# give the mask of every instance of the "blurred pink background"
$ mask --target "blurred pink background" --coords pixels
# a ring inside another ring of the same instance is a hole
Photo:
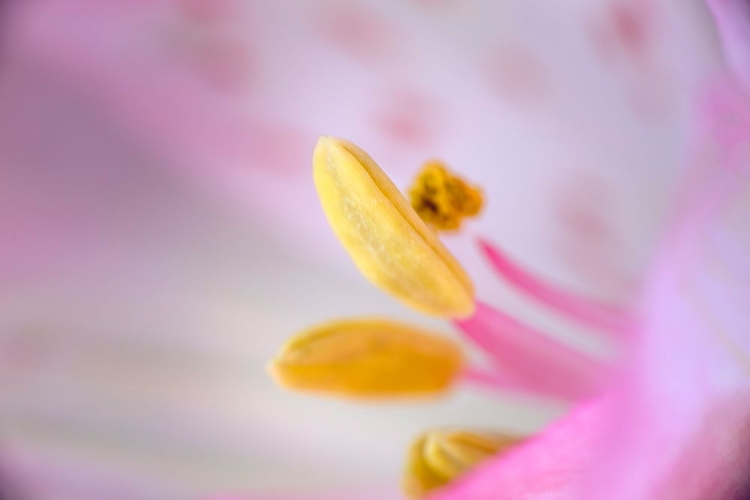
[[[470,424],[532,432],[562,409],[470,391],[431,404],[357,405],[290,395],[272,385],[264,366],[284,339],[302,327],[330,317],[377,313],[425,322],[362,280],[327,227],[310,180],[310,156],[318,134],[338,135],[361,145],[404,188],[423,161],[437,156],[484,189],[489,202],[481,219],[447,242],[474,277],[480,296],[592,350],[607,351],[589,336],[547,316],[490,279],[467,235],[485,234],[533,270],[570,289],[604,299],[627,302],[659,235],[689,155],[694,93],[724,69],[708,10],[697,0],[458,1],[454,0],[346,1],[162,0],[19,0],[0,3],[0,353],[0,485],[9,500],[184,499],[221,491],[265,492],[398,491],[402,456],[412,436],[429,425]],[[449,334],[449,325],[426,321]]]

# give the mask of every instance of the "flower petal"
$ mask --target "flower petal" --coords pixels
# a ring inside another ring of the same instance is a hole
[[[465,317],[471,314],[474,308],[472,283],[460,265],[419,217],[393,183],[366,153],[349,142],[329,137],[321,137],[315,149],[313,161],[315,182],[323,208],[333,230],[360,270],[371,282],[421,312],[442,317]]]
[[[723,212],[733,204],[731,197],[716,203],[716,190],[724,195],[747,197],[747,183],[730,171],[718,170],[702,184],[703,198],[695,197],[691,206],[685,208],[656,261],[643,300],[643,323],[621,383],[615,387],[618,402],[607,421],[606,437],[598,451],[597,467],[590,476],[586,499],[597,500],[605,495],[609,500],[734,500],[747,499],[750,492],[750,367],[746,349],[750,320],[745,299],[749,285],[742,271],[749,258],[740,266],[720,261],[710,248],[711,235],[720,230],[727,237],[737,236],[732,229],[747,231],[747,224],[738,229],[726,225]],[[728,180],[745,189],[733,192],[724,189]]]
[[[738,78],[743,84],[747,92],[750,93],[750,3],[746,0],[706,0],[713,14],[722,43],[727,61]]]
[[[491,460],[485,465],[481,465],[462,479],[429,498],[433,500],[466,500],[470,499],[505,500],[567,500],[579,498],[583,477],[591,466],[594,450],[603,430],[603,424],[607,415],[606,399],[597,399],[578,407],[561,420],[548,427],[544,432],[522,444],[505,454]]]

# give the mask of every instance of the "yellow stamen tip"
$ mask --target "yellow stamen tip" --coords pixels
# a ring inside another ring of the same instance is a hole
[[[435,490],[448,484],[485,460],[518,444],[523,438],[492,433],[457,430],[450,431],[439,430],[428,432],[419,437],[410,448],[404,481],[404,488],[407,495],[413,498],[420,498]]]
[[[464,356],[457,344],[439,335],[407,325],[390,321],[373,319],[357,319],[327,323],[303,332],[286,343],[270,365],[271,374],[281,386],[290,389],[323,394],[367,399],[441,394],[450,387],[462,369]]]
[[[415,211],[389,178],[366,153],[353,144],[343,140],[330,137],[321,137],[314,151],[313,162],[314,179],[323,209],[333,230],[363,275],[379,287],[421,312],[443,317],[467,317],[474,311],[473,285],[464,270]]]
[[[439,230],[455,230],[459,229],[463,220],[478,215],[484,202],[481,191],[454,174],[440,161],[433,160],[425,163],[409,192],[411,205],[420,217],[428,224]]]

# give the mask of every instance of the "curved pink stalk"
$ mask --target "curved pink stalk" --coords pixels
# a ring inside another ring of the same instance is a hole
[[[596,394],[601,388],[607,372],[602,364],[580,352],[564,344],[550,338],[546,335],[485,304],[478,302],[475,314],[470,319],[453,321],[466,335],[490,354],[506,374],[523,390],[545,396],[559,397],[567,399],[580,399]]]
[[[505,395],[515,393],[526,396],[531,395],[538,395],[536,390],[517,375],[515,377],[507,373],[501,372],[498,370],[485,370],[474,367],[467,367],[462,373],[462,377],[464,381],[477,386],[483,387],[497,391],[501,391]]]
[[[504,279],[525,293],[541,303],[560,313],[585,325],[611,332],[623,333],[627,328],[629,321],[628,314],[624,311],[611,306],[600,304],[588,299],[564,291],[542,281],[513,262],[495,246],[482,238],[477,238],[478,243],[483,253],[496,272]]]

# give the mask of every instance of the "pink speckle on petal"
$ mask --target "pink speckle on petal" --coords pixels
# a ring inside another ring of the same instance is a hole
[[[604,180],[585,172],[570,177],[573,181],[567,181],[552,198],[552,209],[556,226],[559,230],[557,241],[558,254],[569,269],[586,282],[614,292],[624,292],[630,286],[619,267],[618,239],[612,222],[615,194],[611,188]]]
[[[740,165],[750,146],[750,103],[739,87],[733,82],[729,80],[723,80],[708,86],[699,103],[699,114],[703,131],[720,149],[724,165],[731,167],[738,166],[747,168],[747,165]]]
[[[323,38],[346,53],[356,58],[369,62],[387,55],[395,48],[394,37],[395,29],[386,19],[370,8],[362,4],[345,2],[335,2],[330,4],[321,11],[318,30]]]
[[[160,43],[165,48],[164,59],[167,67],[172,63],[176,63],[178,72],[190,72],[190,77],[216,91],[223,93],[233,93],[247,90],[255,73],[256,65],[255,52],[246,37],[238,34],[235,29],[238,20],[242,18],[244,5],[232,0],[220,0],[216,2],[201,0],[176,0],[166,25],[162,26]]]
[[[226,40],[205,48],[199,56],[197,63],[199,71],[210,85],[218,89],[230,92],[246,90],[249,85],[254,73],[254,61],[251,50],[240,42]]]
[[[560,219],[568,230],[577,237],[583,240],[594,242],[598,242],[607,238],[608,234],[608,229],[605,223],[599,215],[592,212],[588,212],[574,207],[565,207],[560,215]]]
[[[617,39],[619,39],[623,46],[632,53],[636,54],[644,50],[648,40],[648,35],[643,12],[631,5],[623,4],[614,4],[612,8],[612,20],[614,27],[614,33]]]
[[[608,4],[607,11],[603,17],[596,20],[592,30],[592,45],[606,58],[614,57],[619,53],[625,55],[633,61],[642,63],[649,59],[649,53],[655,34],[655,27],[654,12],[649,0],[619,0],[613,3]]]
[[[666,69],[664,61],[659,60],[657,45],[658,39],[662,32],[660,21],[660,12],[653,0],[617,0],[606,3],[606,9],[593,19],[590,25],[590,43],[610,70],[617,72],[615,76],[626,82],[626,98],[634,114],[647,120],[658,119],[673,105],[675,91],[671,84],[673,80]]]
[[[387,96],[385,104],[376,111],[373,118],[374,127],[388,140],[396,144],[419,147],[431,144],[437,139],[439,124],[439,115],[437,103],[423,94],[418,92],[406,90],[399,90]]]
[[[590,42],[592,46],[609,69],[616,72],[615,76],[626,83],[626,99],[634,114],[646,120],[659,119],[671,105],[675,94],[663,62],[658,60],[656,44],[660,32],[659,13],[651,0],[618,0],[606,4],[606,9],[593,19],[590,25]]]
[[[180,9],[183,14],[195,22],[208,25],[220,23],[230,19],[232,15],[236,10],[237,6],[236,0],[178,0]]]
[[[524,49],[518,48],[510,49],[506,48],[494,53],[488,58],[482,71],[485,75],[486,80],[492,90],[505,101],[520,103],[541,99],[548,89],[549,81],[549,75],[541,61],[532,53]]]
[[[248,162],[248,168],[261,170],[281,175],[292,175],[303,171],[309,167],[309,152],[314,142],[314,136],[307,134],[301,129],[290,124],[263,122],[253,122],[238,126],[230,136],[228,146],[236,152],[238,158],[246,157]]]
[[[604,181],[587,173],[574,176],[577,180],[570,184],[562,187],[553,200],[553,209],[556,219],[564,230],[572,237],[593,244],[603,242],[611,237],[609,225],[605,219],[609,204],[608,199],[612,195],[611,190]]]

